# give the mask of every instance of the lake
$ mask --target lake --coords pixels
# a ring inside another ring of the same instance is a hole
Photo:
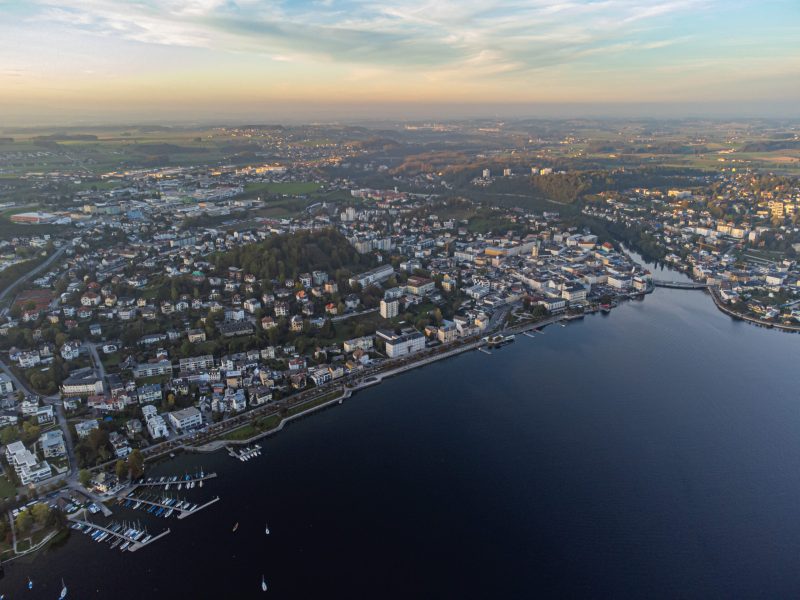
[[[202,466],[221,475],[203,488],[182,494],[196,502],[220,495],[219,503],[187,519],[146,519],[150,532],[172,529],[165,538],[137,553],[120,553],[74,532],[68,542],[28,562],[9,565],[0,586],[9,598],[57,598],[63,576],[73,598],[380,598],[685,597],[689,598],[798,597],[800,591],[800,337],[734,321],[717,310],[705,292],[658,289],[644,300],[625,303],[608,315],[593,315],[564,327],[552,326],[532,339],[525,336],[489,355],[474,351],[388,380],[337,406],[297,422],[262,443],[263,456],[244,464],[224,454],[183,456],[153,468],[151,473],[182,473]],[[144,519],[140,511],[118,510],[116,519]],[[271,588],[266,596],[259,589],[263,573]],[[23,590],[29,574],[35,582],[34,593]]]

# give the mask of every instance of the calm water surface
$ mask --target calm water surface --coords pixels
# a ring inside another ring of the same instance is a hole
[[[204,488],[187,493],[195,502],[219,494],[221,502],[184,521],[153,519],[147,523],[153,533],[170,526],[172,533],[142,552],[120,554],[75,533],[65,545],[9,568],[0,588],[10,598],[56,598],[63,576],[73,598],[449,598],[614,597],[787,598],[800,595],[800,336],[775,332],[734,321],[717,311],[704,293],[660,289],[646,299],[563,327],[551,327],[533,340],[524,336],[490,356],[474,352],[396,377],[332,409],[296,423],[264,443],[263,457],[243,464],[224,455],[185,456],[157,467],[158,472],[180,473],[200,465],[221,475]],[[262,572],[271,586],[267,596],[260,591]],[[35,582],[34,592],[23,590],[28,574]],[[117,517],[133,519],[138,513],[119,511]],[[263,535],[267,520],[273,535]]]

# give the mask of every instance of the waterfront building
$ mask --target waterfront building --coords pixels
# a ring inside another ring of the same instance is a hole
[[[425,345],[425,338],[421,333],[413,329],[405,329],[399,335],[390,330],[377,330],[376,335],[385,342],[386,354],[389,358],[394,358],[410,354],[424,349]]]
[[[193,407],[183,409],[169,413],[168,417],[173,426],[177,429],[182,430],[190,429],[202,425],[202,416],[199,410]]]

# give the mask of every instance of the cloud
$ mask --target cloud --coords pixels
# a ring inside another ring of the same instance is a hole
[[[31,18],[67,29],[77,29],[97,35],[141,43],[262,54],[268,57],[324,63],[341,62],[352,66],[417,70],[432,74],[493,76],[542,69],[586,59],[594,55],[653,49],[669,45],[670,39],[641,39],[644,33],[656,29],[666,17],[710,8],[711,0],[324,0],[140,0],[133,2],[118,0],[36,0],[40,11]]]

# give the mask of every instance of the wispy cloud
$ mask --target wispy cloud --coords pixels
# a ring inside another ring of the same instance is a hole
[[[712,0],[606,0],[589,1],[549,0],[321,0],[300,2],[284,0],[140,0],[136,2],[117,0],[37,0],[40,11],[32,17],[65,28],[76,28],[97,35],[148,44],[206,48],[222,51],[261,53],[267,56],[325,62],[336,61],[359,67],[374,66],[444,72],[487,75],[534,70],[578,60],[597,53],[625,52],[637,47],[642,33],[657,26],[666,15],[708,9]],[[670,44],[669,38],[640,44],[638,50],[659,48]]]

